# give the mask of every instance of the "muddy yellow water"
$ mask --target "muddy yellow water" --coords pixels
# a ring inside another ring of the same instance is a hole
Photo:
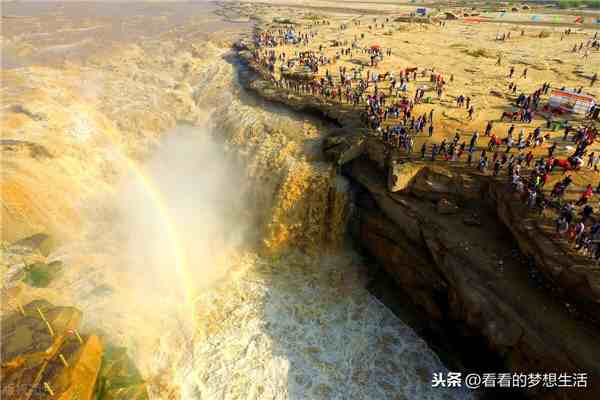
[[[196,13],[190,21],[163,4],[158,12],[135,9],[136,33],[112,40],[100,50],[57,61],[44,58],[64,49],[70,43],[58,43],[55,30],[70,29],[78,40],[98,44],[91,27],[111,20],[108,10],[97,21],[65,15],[60,9],[27,17],[43,35],[45,21],[52,21],[50,37],[57,40],[35,41],[15,25],[7,36],[13,63],[3,69],[2,158],[2,240],[7,243],[41,232],[51,235],[54,244],[48,259],[64,261],[66,271],[46,288],[34,288],[14,279],[16,264],[2,263],[3,286],[21,288],[21,302],[43,297],[56,304],[75,305],[84,312],[84,329],[102,332],[104,340],[126,346],[148,381],[152,399],[359,399],[464,398],[464,392],[438,392],[430,387],[432,373],[446,369],[424,341],[365,290],[365,261],[346,246],[346,221],[351,211],[350,184],[321,156],[320,143],[331,128],[326,122],[257,100],[242,89],[239,79],[240,68],[228,48],[233,39],[248,32],[247,26],[203,25],[202,21],[216,21],[212,13]],[[143,23],[153,27],[140,36]]]

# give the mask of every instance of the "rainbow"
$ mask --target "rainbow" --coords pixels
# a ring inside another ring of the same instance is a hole
[[[151,178],[147,176],[137,163],[124,154],[120,153],[120,157],[124,160],[130,172],[132,172],[148,196],[156,210],[162,224],[167,234],[169,245],[174,258],[175,266],[175,271],[184,288],[185,303],[184,305],[186,309],[192,311],[194,306],[193,293],[193,288],[190,284],[192,281],[187,271],[188,265],[186,253],[182,247],[180,238],[169,209],[162,197],[160,190],[154,185]]]

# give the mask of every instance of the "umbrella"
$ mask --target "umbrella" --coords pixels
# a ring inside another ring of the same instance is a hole
[[[379,49],[380,47],[381,46],[377,44],[374,44],[370,47],[373,49]]]

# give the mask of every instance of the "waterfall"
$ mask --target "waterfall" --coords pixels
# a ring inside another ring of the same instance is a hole
[[[321,154],[321,142],[330,130],[328,123],[257,99],[244,92],[237,75],[237,65],[229,61],[226,51],[207,43],[200,57],[173,49],[176,45],[157,42],[151,49],[132,46],[121,54],[131,68],[113,73],[97,69],[99,83],[91,100],[69,78],[54,70],[14,71],[15,80],[35,88],[39,81],[54,83],[37,101],[35,109],[48,111],[25,129],[31,139],[46,145],[55,159],[37,159],[25,152],[11,157],[6,178],[35,214],[35,229],[54,228],[51,233],[69,231],[49,257],[66,263],[65,275],[42,290],[26,292],[28,297],[45,296],[57,303],[76,306],[84,312],[83,331],[101,331],[108,342],[125,346],[144,374],[152,399],[305,399],[470,398],[461,390],[436,391],[431,386],[432,373],[446,371],[438,357],[416,333],[367,292],[365,261],[345,245],[346,222],[352,210],[350,185]],[[26,231],[29,226],[12,217],[12,232]],[[146,53],[158,49],[168,52],[147,62]],[[154,63],[165,69],[153,73]],[[16,128],[8,136],[24,133]],[[16,201],[8,205],[20,211]]]

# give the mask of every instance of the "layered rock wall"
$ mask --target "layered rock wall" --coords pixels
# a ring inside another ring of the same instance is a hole
[[[505,196],[500,188],[491,189],[492,184],[483,178],[465,194],[464,175],[422,166],[423,171],[413,174],[418,165],[404,167],[412,176],[402,192],[390,193],[380,171],[372,161],[361,159],[351,163],[346,172],[367,192],[363,196],[373,201],[359,201],[353,232],[357,243],[376,259],[394,279],[398,286],[429,318],[458,327],[461,334],[485,339],[490,350],[499,355],[512,371],[555,371],[586,372],[590,374],[592,391],[569,391],[561,390],[530,393],[545,398],[595,398],[599,393],[595,387],[600,379],[600,356],[597,352],[598,328],[593,324],[573,316],[560,300],[550,297],[546,291],[532,287],[526,266],[514,259],[514,244],[518,243],[524,252],[537,248],[535,237],[517,236],[513,239],[498,222],[495,207],[513,231],[521,219],[508,217],[506,209],[511,199],[500,198],[486,211],[486,197],[490,191],[499,196]],[[455,213],[441,213],[436,203],[450,199],[461,205]],[[583,291],[579,297],[583,302],[588,289],[583,285]],[[539,261],[544,261],[538,250]]]
[[[430,318],[456,328],[463,335],[484,339],[489,349],[500,356],[505,365],[513,371],[584,372],[589,373],[591,390],[559,390],[531,391],[527,393],[540,398],[564,399],[597,398],[600,394],[600,355],[597,351],[599,328],[588,319],[596,317],[599,309],[595,271],[588,260],[579,259],[585,266],[568,264],[576,259],[562,249],[558,249],[547,237],[548,232],[535,231],[519,201],[510,197],[505,187],[485,176],[421,163],[395,163],[379,140],[368,136],[357,113],[313,96],[292,94],[276,85],[242,46],[241,56],[260,76],[248,87],[268,100],[285,104],[297,110],[317,112],[341,124],[341,132],[324,141],[324,154],[345,172],[358,189],[351,231],[357,245],[377,260],[394,279],[398,287]],[[588,317],[582,317],[572,311],[563,298],[549,295],[548,291],[535,285],[526,266],[517,259],[518,250],[534,259],[537,267],[557,290],[565,293]]]

